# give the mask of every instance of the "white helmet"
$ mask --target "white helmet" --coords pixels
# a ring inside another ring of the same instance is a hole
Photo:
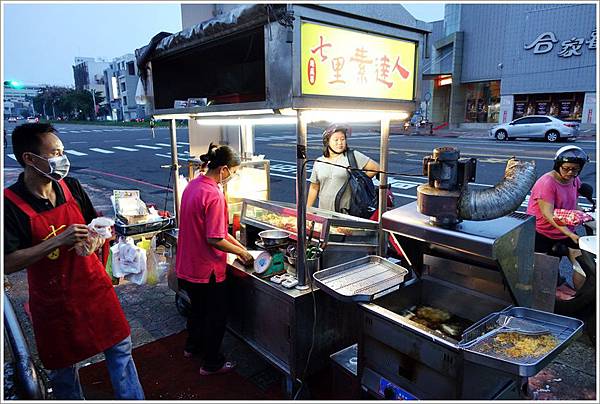
[[[572,145],[568,145],[561,148],[556,152],[554,160],[554,170],[558,172],[561,165],[566,162],[580,164],[580,171],[582,170],[585,164],[589,161],[589,157],[587,155],[580,147]]]

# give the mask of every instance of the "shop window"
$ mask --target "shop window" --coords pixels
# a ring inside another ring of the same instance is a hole
[[[133,62],[129,62],[127,63],[128,73],[130,75],[135,75],[135,71],[134,64]]]
[[[557,117],[563,120],[581,120],[582,109],[584,98],[584,93],[554,93],[552,94],[542,94],[520,95],[515,95],[514,101],[513,118],[515,119],[529,115],[545,115]]]
[[[465,100],[466,109],[465,114],[465,122],[472,122],[489,123],[498,122],[500,109],[500,81],[490,81],[492,82],[472,83],[466,85]]]

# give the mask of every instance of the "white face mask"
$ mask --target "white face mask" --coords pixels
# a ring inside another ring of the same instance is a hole
[[[230,174],[227,178],[223,179],[222,176],[221,172],[220,175],[220,179],[218,184],[219,188],[223,193],[224,191],[224,186],[238,174],[236,173],[232,173],[230,169],[226,165],[226,167]]]
[[[36,156],[47,161],[50,168],[50,172],[46,173],[41,170],[34,165],[33,168],[46,177],[54,181],[59,181],[66,177],[69,171],[70,163],[67,156],[65,155],[54,157],[47,159],[32,153]]]

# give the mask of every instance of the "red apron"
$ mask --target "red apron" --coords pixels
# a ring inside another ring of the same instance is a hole
[[[130,333],[130,329],[110,280],[96,254],[85,257],[78,256],[74,250],[68,251],[70,246],[62,246],[27,268],[29,290],[30,308],[37,347],[41,361],[47,369],[58,369],[70,366],[105,350],[126,338]],[[84,224],[85,220],[77,203],[63,180],[59,182],[64,193],[66,202],[58,207],[39,213],[35,212],[29,204],[9,189],[5,189],[5,196],[19,207],[31,220],[32,246],[59,234],[72,224]]]

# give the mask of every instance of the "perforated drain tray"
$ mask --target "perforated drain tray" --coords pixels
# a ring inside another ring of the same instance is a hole
[[[405,268],[393,263],[382,257],[374,255],[364,257],[328,268],[314,273],[313,277],[318,286],[329,294],[338,299],[347,302],[368,302],[399,289],[409,271]]]

